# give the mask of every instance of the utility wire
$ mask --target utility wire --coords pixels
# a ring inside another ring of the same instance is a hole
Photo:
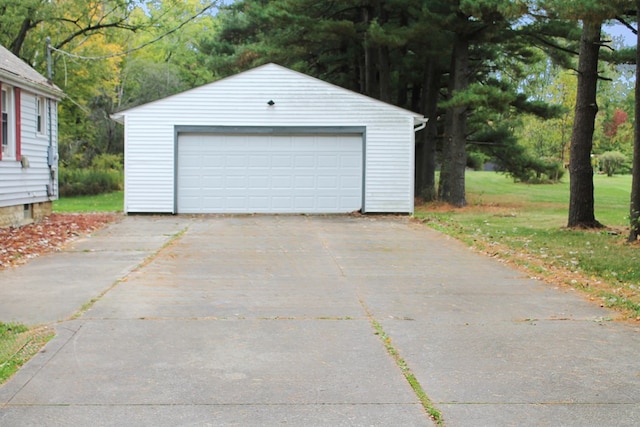
[[[157,37],[141,45],[123,52],[116,53],[105,55],[92,57],[79,55],[61,50],[50,45],[48,48],[52,50],[75,59],[88,60],[102,60],[127,55],[130,53],[140,50],[156,42],[179,30],[196,18],[200,16],[217,4],[213,2],[188,19],[186,20],[176,27]]]

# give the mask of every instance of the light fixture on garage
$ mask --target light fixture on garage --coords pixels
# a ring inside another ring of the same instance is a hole
[[[270,100],[266,103],[270,106],[274,106],[275,104],[276,103],[272,100]]]

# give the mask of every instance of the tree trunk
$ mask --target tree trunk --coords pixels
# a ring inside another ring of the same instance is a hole
[[[392,101],[391,76],[391,69],[390,50],[388,46],[384,45],[379,45],[377,49],[378,53],[377,64],[379,92],[378,98],[384,102],[391,103]],[[374,1],[375,12],[375,16],[380,25],[385,25],[388,19],[387,12],[383,6],[384,1]]]
[[[633,161],[632,182],[630,206],[630,233],[628,237],[628,242],[635,242],[640,235],[640,67],[636,67],[635,96],[635,116]],[[636,64],[640,64],[640,32],[637,36],[636,59]],[[638,22],[640,22],[640,0],[636,0],[636,6]]]
[[[378,54],[377,49],[374,48],[369,40],[369,35],[365,32],[363,42],[365,74],[365,94],[374,98],[378,98],[379,92],[377,82],[377,64]],[[373,11],[371,7],[365,5],[362,9],[363,22],[368,26],[373,21]]]
[[[425,74],[425,78],[422,99],[422,106],[420,110],[428,120],[426,129],[418,133],[418,137],[421,142],[420,158],[418,162],[420,166],[417,177],[416,194],[425,201],[433,201],[437,199],[435,178],[436,164],[437,119],[437,103],[439,99],[440,79],[440,72],[435,65],[436,61],[429,61]]]
[[[459,207],[466,206],[465,183],[466,157],[466,131],[467,107],[463,105],[448,108],[446,121],[445,136],[443,143],[443,163],[440,176],[439,195],[440,200]],[[469,41],[465,35],[455,34],[449,90],[452,94],[467,90],[469,83]]]
[[[379,99],[384,102],[390,103],[392,102],[391,85],[391,77],[390,58],[388,46],[381,46],[378,48],[379,82]]]
[[[595,219],[594,208],[594,197],[593,170],[591,157],[595,119],[598,109],[596,99],[598,75],[598,64],[602,21],[584,21],[580,45],[578,72],[578,85],[573,130],[570,151],[570,199],[568,223],[568,227],[598,228],[603,226]]]

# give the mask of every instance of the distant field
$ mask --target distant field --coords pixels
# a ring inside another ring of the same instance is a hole
[[[79,196],[62,198],[53,202],[53,211],[63,213],[112,212],[119,212],[123,210],[123,202],[124,192],[117,192],[102,194],[94,196]]]
[[[451,235],[484,252],[501,258],[527,269],[531,274],[583,290],[595,301],[621,310],[630,316],[640,316],[640,244],[626,244],[631,180],[630,176],[594,176],[596,219],[608,227],[602,230],[588,231],[566,229],[569,199],[569,185],[566,181],[560,184],[528,185],[514,182],[506,176],[490,172],[468,172],[466,176],[468,207],[457,209],[439,204],[430,204],[416,207],[415,216],[430,226]]]

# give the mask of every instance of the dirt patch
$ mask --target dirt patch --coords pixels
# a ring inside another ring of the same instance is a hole
[[[18,227],[0,228],[0,270],[23,264],[45,253],[57,251],[69,242],[81,236],[88,234],[104,227],[108,224],[118,220],[119,215],[111,213],[91,213],[89,214],[53,214],[38,222]]]

